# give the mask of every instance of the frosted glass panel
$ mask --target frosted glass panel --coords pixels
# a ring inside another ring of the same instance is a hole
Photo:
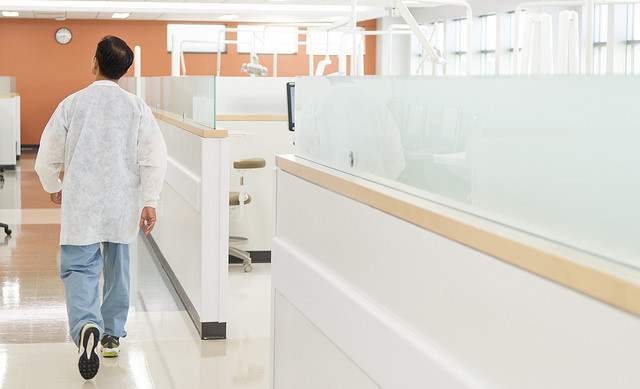
[[[217,94],[220,98],[217,102],[216,110],[218,115],[287,115],[287,105],[286,86],[287,82],[293,81],[293,78],[279,77],[217,77],[216,82],[216,90]]]
[[[187,77],[144,77],[142,81],[143,89],[142,97],[150,107],[178,115],[186,119],[215,129],[215,92],[216,76],[189,76]],[[135,83],[134,78],[122,78],[119,84],[128,91],[135,93]]]
[[[142,97],[151,107],[178,115],[183,118],[216,129],[216,115],[287,115],[287,107],[286,84],[294,78],[276,77],[255,78],[247,77],[184,76],[186,77],[142,77]],[[131,77],[121,78],[119,83],[122,88],[132,93],[136,91],[135,78]]]
[[[15,77],[13,76],[0,76],[0,94],[7,94],[16,93],[15,81]]]
[[[640,177],[640,111],[636,108],[640,78],[632,77],[554,77],[491,78],[422,78],[398,77],[328,78],[296,77],[296,154],[346,172],[383,183],[529,232],[561,243],[640,268],[640,243],[634,238],[640,234],[637,218],[640,213]]]
[[[136,90],[135,79],[134,77],[122,77],[118,82],[121,88],[131,93],[136,94]]]

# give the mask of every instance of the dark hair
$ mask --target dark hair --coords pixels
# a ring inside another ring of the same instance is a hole
[[[121,78],[127,71],[130,67],[133,61],[134,55],[129,46],[120,38],[113,36],[106,36],[98,43],[95,57],[99,65],[99,70],[102,75],[110,79],[117,80]]]

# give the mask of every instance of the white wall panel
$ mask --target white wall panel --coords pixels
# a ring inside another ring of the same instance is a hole
[[[152,235],[159,248],[196,311],[202,323],[226,323],[227,313],[228,239],[229,142],[227,138],[203,138],[165,122],[159,121],[168,148],[169,162],[167,176],[158,206],[158,222]]]
[[[274,378],[275,387],[279,389],[324,389],[328,388],[337,389],[366,389],[379,387],[333,343],[323,334],[292,304],[277,292],[275,299],[275,314],[278,322],[283,324],[277,327],[275,337],[278,341],[278,352],[275,356],[275,364],[278,368],[277,374]],[[313,371],[308,370],[308,366],[316,366]]]
[[[640,382],[640,319],[610,306],[335,193],[283,172],[277,171],[276,234],[273,263],[273,288],[287,299],[358,366],[383,387],[432,387],[567,388],[629,388]],[[346,335],[362,333],[387,325],[391,335],[353,343]],[[413,336],[420,338],[424,346],[418,356],[396,352]],[[354,310],[372,311],[364,308],[368,304],[378,308],[377,322],[350,316]],[[417,358],[425,367],[421,373],[390,368],[396,363],[410,365]],[[448,366],[449,381],[443,380],[434,366]],[[363,302],[357,309],[341,310],[350,299]],[[299,371],[317,372],[318,367],[310,364]],[[277,357],[280,339],[275,338],[274,352]],[[275,331],[286,322],[275,320]],[[275,375],[283,367],[275,364]]]

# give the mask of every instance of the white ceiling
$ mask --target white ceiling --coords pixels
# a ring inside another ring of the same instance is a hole
[[[94,1],[72,0],[63,1],[45,0],[0,0],[0,11],[19,11],[20,18],[67,19],[111,19],[114,12],[130,12],[129,20],[213,21],[218,21],[222,15],[238,15],[234,22],[278,22],[289,23],[326,22],[332,18],[348,16],[351,11],[351,0],[220,0],[216,1],[198,0],[146,0]],[[358,0],[358,20],[367,20],[389,15],[393,0]],[[0,16],[0,20],[7,17]]]

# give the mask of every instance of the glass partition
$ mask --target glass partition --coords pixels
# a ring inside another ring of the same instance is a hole
[[[637,92],[640,88],[640,78],[632,77],[553,77],[496,78],[330,77],[296,77],[296,155],[390,186],[607,258],[640,268],[640,244],[636,239],[640,230],[636,219],[640,212],[640,181],[637,169],[640,163],[640,111],[637,107]]]
[[[168,77],[143,77],[141,96],[150,107],[181,116],[185,120],[189,120],[216,129],[216,114],[215,99],[216,77],[211,76]],[[135,78],[128,77],[120,80],[120,86],[132,93],[136,92]]]
[[[178,115],[183,118],[216,129],[217,115],[287,115],[287,109],[286,84],[293,78],[271,77],[227,77],[205,76],[187,76],[183,77],[143,77],[141,81],[141,96],[151,107]],[[136,93],[135,77],[121,78],[119,83],[122,88],[132,93]]]
[[[15,78],[14,76],[0,76],[0,95],[4,95],[9,94],[16,93],[16,89]]]
[[[135,77],[124,77],[119,80],[118,84],[119,84],[121,88],[131,93],[136,94],[136,90]]]
[[[287,115],[286,83],[293,80],[293,78],[281,77],[217,77],[216,82],[216,91],[218,98],[216,104],[216,110],[218,115]]]

